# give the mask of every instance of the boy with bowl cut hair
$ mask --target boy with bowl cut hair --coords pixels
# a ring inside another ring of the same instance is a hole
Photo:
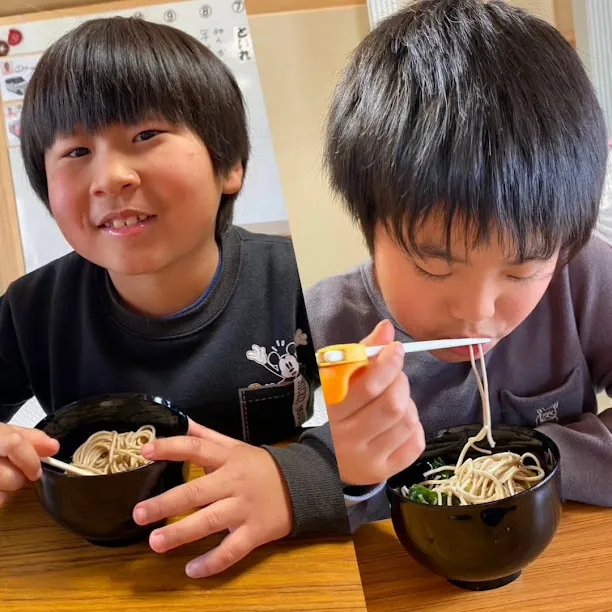
[[[353,271],[321,281],[305,294],[315,348],[362,340],[374,344],[461,337],[489,337],[493,341],[485,347],[493,423],[539,428],[557,443],[561,451],[562,493],[566,499],[612,506],[612,410],[598,414],[596,392],[612,390],[612,255],[609,245],[591,235],[597,220],[607,160],[606,126],[596,95],[578,56],[561,34],[547,23],[500,0],[420,0],[379,24],[356,49],[341,77],[330,105],[325,157],[331,183],[362,230],[373,259]],[[471,368],[468,348],[405,355],[402,346],[391,345],[352,378],[346,400],[328,409],[331,431],[353,530],[363,521],[389,517],[389,507],[383,491],[385,480],[412,464],[422,453],[425,438],[446,427],[482,422],[482,406]]]
[[[29,180],[38,197],[49,207],[48,179],[45,164],[45,155],[59,135],[73,135],[76,127],[90,134],[114,124],[133,125],[152,119],[162,119],[170,124],[187,126],[206,146],[214,173],[220,178],[241,167],[241,173],[246,173],[250,150],[249,137],[242,92],[229,70],[209,49],[181,30],[135,19],[112,18],[91,21],[71,33],[63,42],[52,47],[38,67],[23,110],[22,152]],[[234,203],[240,191],[232,189],[222,193],[216,220],[216,235],[222,235],[231,224]],[[100,41],[104,41],[106,57],[95,57],[101,50]],[[158,54],[164,50],[163,62]]]
[[[230,531],[220,546],[187,566],[189,576],[200,577],[218,573],[247,555],[255,547],[282,537],[323,530],[346,531],[346,516],[341,491],[332,478],[317,483],[317,474],[334,473],[334,455],[306,433],[301,443],[284,449],[263,447],[295,436],[312,413],[312,390],[317,371],[293,248],[287,238],[254,234],[231,225],[233,204],[241,188],[249,156],[249,141],[243,97],[229,69],[203,45],[180,30],[138,19],[111,18],[88,21],[58,40],[42,55],[28,87],[22,112],[22,150],[29,179],[75,252],[16,280],[0,299],[0,504],[28,481],[40,477],[40,457],[57,453],[58,443],[38,431],[6,425],[23,403],[34,395],[48,413],[79,399],[114,393],[136,392],[167,398],[191,416],[190,438],[159,439],[142,453],[149,459],[185,460],[205,467],[209,474],[135,507],[133,520],[144,525],[197,508],[195,513],[151,533],[150,546],[160,553],[219,531]]]

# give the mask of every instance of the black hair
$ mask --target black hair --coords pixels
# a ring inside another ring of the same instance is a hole
[[[332,188],[343,198],[349,212],[359,225],[372,253],[376,226],[382,226],[406,252],[418,253],[415,234],[425,221],[437,215],[444,223],[449,256],[452,224],[460,223],[477,244],[490,239],[492,229],[505,236],[511,253],[522,260],[530,257],[548,259],[560,248],[568,260],[588,242],[597,219],[607,162],[607,136],[603,113],[578,54],[556,29],[544,21],[501,0],[424,0],[414,3],[379,24],[356,49],[345,68],[332,99],[326,130],[325,164]]]
[[[189,35],[175,28],[135,18],[112,17],[87,21],[58,40],[41,56],[26,91],[22,112],[22,152],[29,181],[39,198],[49,207],[48,191],[44,155],[59,135],[71,135],[79,127],[93,133],[111,124],[134,125],[153,116],[177,125],[184,125],[198,135],[208,150],[217,176],[224,176],[239,162],[246,168],[250,150],[245,104],[240,88],[229,69],[204,45]],[[222,195],[216,225],[218,235],[231,224],[236,194]]]

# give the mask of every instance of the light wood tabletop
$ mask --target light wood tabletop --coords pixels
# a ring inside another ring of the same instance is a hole
[[[292,612],[345,610],[366,612],[354,547],[351,538],[329,538],[280,541],[257,549],[238,565],[217,577],[194,581],[185,576],[184,568],[188,561],[214,547],[223,536],[210,538],[162,555],[152,552],[146,542],[121,549],[108,549],[93,546],[59,527],[45,512],[36,497],[32,487],[16,496],[0,512],[0,609],[4,612],[47,612],[54,608],[62,612],[169,612],[233,610],[243,612],[283,611]],[[203,473],[195,469],[190,474],[195,477]]]
[[[390,520],[368,525],[358,530],[354,537],[368,612],[458,612],[543,612],[574,612],[579,609],[591,612],[610,612],[612,608],[612,583],[610,579],[612,564],[612,510],[569,504],[564,507],[561,522],[555,537],[542,556],[524,570],[521,576],[508,586],[485,592],[472,592],[457,588],[422,567],[405,552],[395,535]]]

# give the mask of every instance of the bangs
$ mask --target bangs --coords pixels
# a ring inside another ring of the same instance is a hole
[[[412,223],[405,216],[382,220],[381,225],[393,242],[411,257],[416,256],[424,260],[432,256],[445,258],[450,262],[457,258],[462,258],[464,252],[469,255],[470,251],[489,246],[494,243],[499,247],[506,260],[516,265],[531,261],[547,261],[562,251],[563,240],[551,233],[535,232],[523,234],[501,227],[494,220],[478,221],[464,217],[463,207],[444,207],[438,206]],[[435,236],[430,236],[432,225],[436,231]],[[422,231],[426,237],[424,241]]]
[[[88,132],[95,132],[113,123],[132,125],[153,116],[162,117],[172,123],[191,122],[194,105],[206,104],[205,100],[198,99],[198,83],[202,78],[201,54],[212,53],[205,48],[195,50],[189,40],[171,34],[163,28],[154,33],[151,27],[143,28],[137,20],[116,18],[86,24],[68,35],[71,39],[70,45],[57,45],[40,60],[33,80],[28,107],[30,115],[27,120],[37,126],[35,144],[45,151],[52,145],[57,135],[71,135],[78,126]]]
[[[89,133],[96,132],[112,124],[134,125],[153,115],[166,118],[170,123],[178,123],[186,119],[182,99],[177,96],[174,104],[168,106],[167,101],[176,95],[178,76],[174,80],[174,88],[169,72],[179,73],[169,67],[174,62],[166,60],[163,64],[152,65],[141,59],[136,48],[113,48],[112,42],[106,38],[104,46],[87,40],[84,45],[63,49],[54,57],[48,57],[47,62],[53,62],[54,72],[46,71],[43,63],[41,67],[41,77],[30,102],[31,119],[37,124],[36,145],[45,151],[49,149],[57,136],[72,135],[78,127]],[[136,46],[130,41],[128,47]]]

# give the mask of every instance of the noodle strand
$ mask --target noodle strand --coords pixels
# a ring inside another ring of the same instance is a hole
[[[436,494],[436,504],[442,505],[444,497],[448,506],[452,505],[453,499],[457,499],[460,505],[480,504],[500,500],[525,491],[545,478],[545,472],[537,456],[528,452],[521,455],[511,452],[503,452],[493,453],[489,450],[480,448],[477,444],[486,438],[490,447],[495,448],[495,442],[492,435],[492,425],[487,372],[482,346],[478,344],[480,361],[482,372],[482,380],[478,372],[473,347],[469,347],[471,364],[481,398],[483,413],[483,426],[477,434],[469,439],[463,448],[455,465],[444,465],[427,471],[423,475],[426,480],[419,484]],[[474,459],[466,457],[471,448],[485,455]],[[411,488],[405,486],[400,489],[403,496],[409,497]]]

